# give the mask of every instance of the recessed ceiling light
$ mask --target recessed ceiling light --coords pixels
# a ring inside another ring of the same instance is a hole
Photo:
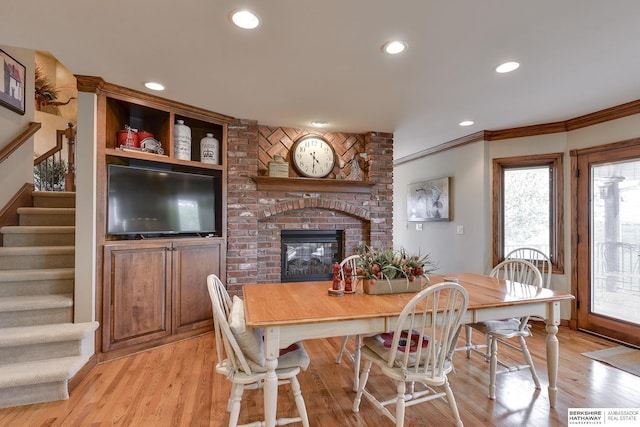
[[[467,120],[460,122],[459,125],[464,127],[473,125],[474,123],[475,122],[468,120]]]
[[[495,71],[498,73],[506,73],[511,72],[517,69],[520,65],[518,62],[506,62],[496,67]]]
[[[311,124],[314,127],[323,127],[327,125],[327,122],[321,121],[312,121]]]
[[[232,22],[237,26],[244,29],[253,29],[259,26],[260,22],[259,18],[253,13],[249,11],[245,10],[241,10],[232,12],[231,17]]]
[[[156,82],[145,82],[144,85],[146,88],[157,91],[161,91],[165,89],[164,85],[161,84]]]
[[[393,55],[398,54],[404,51],[408,46],[406,42],[397,40],[393,40],[395,41],[390,41],[384,44],[382,48],[385,53]]]

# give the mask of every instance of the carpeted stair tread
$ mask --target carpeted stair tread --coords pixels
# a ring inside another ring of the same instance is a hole
[[[43,325],[5,328],[0,328],[0,347],[6,347],[28,345],[38,343],[59,342],[63,341],[80,340],[92,333],[98,328],[98,322],[86,322],[84,323],[67,323]]]
[[[75,275],[75,268],[44,268],[42,269],[27,269],[5,270],[0,270],[0,284],[3,282],[10,282],[43,280],[64,279],[73,279]]]
[[[0,256],[14,256],[37,255],[53,255],[75,253],[75,246],[32,246],[30,247],[0,247]]]
[[[31,193],[33,197],[38,197],[61,198],[66,198],[70,197],[75,199],[76,192],[70,191],[55,191],[39,190],[35,190]]]
[[[4,237],[4,246],[0,247],[0,408],[4,408],[67,399],[69,395],[68,383],[82,368],[94,353],[95,330],[99,327],[98,322],[73,323],[73,291],[75,276],[75,192],[62,192],[33,191],[33,207],[18,207],[19,225],[8,225],[0,227],[0,232]]]
[[[59,198],[63,198],[70,197],[75,198],[76,193],[72,191],[55,191],[39,190],[35,190],[31,193],[33,197],[44,197]]]
[[[0,388],[21,386],[31,384],[35,384],[68,380],[80,370],[86,363],[88,359],[83,355],[44,360],[9,364],[0,366]]]
[[[76,208],[59,208],[55,207],[51,208],[47,207],[21,207],[17,209],[17,214],[35,214],[58,215],[64,215],[75,214]]]
[[[57,233],[62,234],[75,233],[75,226],[45,226],[31,225],[29,226],[5,226],[0,228],[0,232],[4,234],[28,234],[32,233],[37,234],[52,234]]]
[[[0,312],[12,312],[56,308],[64,308],[73,306],[73,297],[71,294],[67,295],[57,295],[52,295],[21,296],[9,297],[4,297],[0,298]]]

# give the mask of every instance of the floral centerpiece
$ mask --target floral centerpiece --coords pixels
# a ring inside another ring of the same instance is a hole
[[[359,251],[360,257],[356,263],[356,278],[364,280],[365,292],[379,281],[383,282],[383,287],[388,288],[389,292],[380,289],[376,292],[367,292],[373,293],[408,292],[420,289],[422,280],[414,285],[410,285],[418,279],[424,279],[428,283],[427,275],[436,269],[437,265],[431,261],[429,255],[410,254],[404,249],[395,250],[391,248],[380,250],[374,250],[368,247],[364,247]],[[398,286],[404,286],[404,289],[398,290]]]

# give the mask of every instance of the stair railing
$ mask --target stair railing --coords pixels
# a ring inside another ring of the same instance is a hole
[[[56,145],[45,153],[37,157],[34,161],[34,185],[36,191],[75,191],[75,128],[72,123],[68,123],[68,128],[56,131]],[[62,152],[64,145],[64,138],[67,138],[68,150],[68,165],[62,156]]]
[[[21,133],[12,141],[0,150],[0,164],[5,160],[16,150],[24,143],[30,139],[41,127],[41,123],[37,122],[30,122],[27,128]]]

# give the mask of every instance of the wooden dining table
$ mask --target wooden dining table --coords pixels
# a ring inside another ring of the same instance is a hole
[[[277,403],[277,378],[275,373],[280,349],[302,340],[355,335],[373,334],[392,331],[402,309],[415,293],[403,293],[371,295],[358,290],[354,293],[341,296],[330,296],[331,281],[303,282],[252,284],[243,286],[247,327],[263,328],[265,357],[267,370],[264,385],[265,426],[275,426]],[[456,278],[469,294],[469,307],[462,323],[470,323],[531,315],[546,319],[546,358],[548,374],[548,393],[550,406],[554,407],[556,402],[559,349],[557,334],[560,321],[560,302],[574,298],[571,294],[545,289],[534,289],[530,292],[514,294],[503,280],[476,273],[446,274],[447,278]],[[430,282],[434,284],[444,281],[444,276],[430,276]]]

